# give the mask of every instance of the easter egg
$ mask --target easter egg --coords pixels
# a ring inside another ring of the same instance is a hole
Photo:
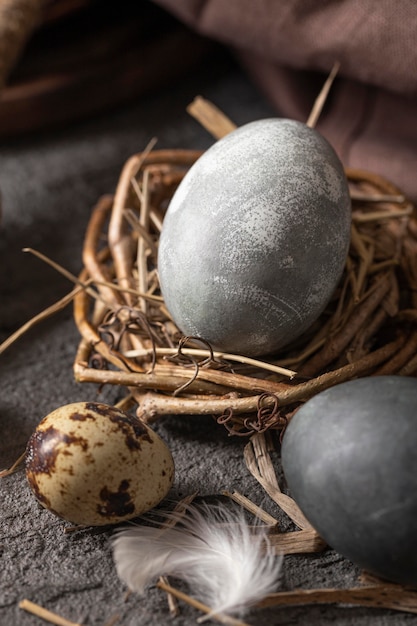
[[[215,349],[254,356],[274,352],[300,335],[316,320],[329,301],[342,274],[350,240],[351,206],[347,181],[341,162],[328,142],[316,131],[299,122],[283,119],[264,119],[242,126],[212,145],[193,165],[182,180],[169,205],[164,221],[159,245],[158,266],[162,296],[173,320],[185,335],[199,337],[209,342]]]
[[[116,523],[134,517],[156,506],[167,494],[172,484],[174,473],[173,459],[167,446],[153,430],[139,420],[114,407],[96,402],[78,402],[59,407],[42,420],[28,441],[26,453],[26,474],[29,485],[40,504],[62,518],[76,524],[97,526]]]
[[[373,376],[339,384],[315,396],[299,409],[290,422],[283,439],[282,452],[282,463],[289,490],[306,517],[325,541],[334,549],[368,572],[393,582],[410,585],[417,585],[417,382],[416,378],[397,376]]]

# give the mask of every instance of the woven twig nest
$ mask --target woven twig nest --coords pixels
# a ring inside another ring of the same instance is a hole
[[[372,173],[348,169],[346,173],[350,185],[353,207],[351,245],[344,272],[331,302],[312,328],[295,342],[263,362],[213,352],[205,342],[183,336],[170,317],[159,291],[157,268],[158,241],[166,208],[177,186],[201,152],[178,150],[150,150],[132,156],[123,168],[115,195],[102,197],[93,211],[85,238],[80,289],[75,299],[75,320],[82,337],[74,364],[76,380],[124,386],[129,402],[137,404],[138,415],[148,422],[164,414],[212,415],[233,434],[248,435],[271,428],[282,429],[298,406],[320,391],[335,384],[362,376],[387,374],[412,375],[417,372],[417,222],[413,207],[393,184]]]

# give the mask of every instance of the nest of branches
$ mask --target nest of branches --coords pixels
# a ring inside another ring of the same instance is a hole
[[[353,209],[351,244],[343,275],[329,305],[309,331],[286,348],[262,361],[216,352],[205,341],[192,337],[184,337],[171,318],[159,290],[157,267],[158,240],[169,201],[186,172],[201,152],[178,150],[155,150],[150,146],[145,152],[132,156],[125,164],[114,196],[102,196],[92,213],[84,241],[83,268],[74,302],[74,316],[81,338],[73,367],[77,381],[119,385],[126,389],[126,403],[137,404],[137,415],[150,423],[162,415],[211,415],[232,434],[244,436],[272,429],[283,429],[299,405],[326,388],[357,377],[388,374],[413,375],[417,372],[417,222],[413,206],[393,184],[372,173],[348,169],[346,173],[350,185]]]

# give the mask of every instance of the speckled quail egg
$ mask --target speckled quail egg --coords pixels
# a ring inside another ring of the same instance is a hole
[[[300,335],[315,321],[330,300],[343,271],[350,241],[351,207],[347,180],[341,162],[332,147],[319,133],[300,122],[286,119],[265,119],[255,121],[240,127],[211,146],[188,171],[171,200],[164,221],[159,245],[158,264],[162,295],[173,319],[184,334],[202,338],[218,350],[255,356],[274,352]]]
[[[153,430],[139,420],[114,407],[95,402],[76,402],[56,409],[42,420],[28,441],[26,453],[26,474],[30,487],[40,504],[62,518],[76,524],[85,525],[108,525],[132,518],[156,506],[167,494],[173,482],[174,464],[169,448]]]

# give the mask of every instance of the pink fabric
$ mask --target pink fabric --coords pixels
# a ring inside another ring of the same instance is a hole
[[[305,121],[324,80],[336,60],[341,63],[341,68],[317,127],[332,143],[346,166],[364,168],[383,175],[397,185],[416,202],[417,198],[417,2],[410,0],[395,2],[390,0],[313,0],[155,0],[198,31],[231,46],[237,53],[253,79],[273,103],[279,115]]]

